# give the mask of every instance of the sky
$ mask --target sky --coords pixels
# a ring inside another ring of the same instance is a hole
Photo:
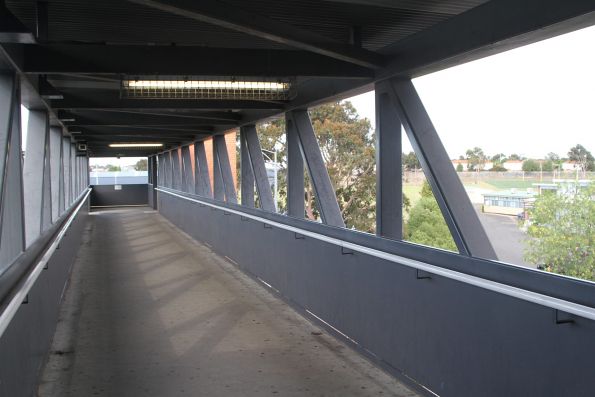
[[[480,146],[488,156],[499,153],[515,153],[531,158],[542,158],[551,151],[565,157],[571,147],[579,143],[595,154],[595,26],[584,29],[414,79],[414,84],[450,157],[457,158],[471,147]],[[349,99],[357,109],[359,114],[375,123],[374,93],[370,92]],[[404,144],[404,151],[410,151],[410,146]]]

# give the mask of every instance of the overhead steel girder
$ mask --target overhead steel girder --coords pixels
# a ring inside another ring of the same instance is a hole
[[[286,23],[265,17],[261,15],[245,11],[214,0],[203,0],[199,2],[188,0],[128,0],[131,2],[158,9],[162,11],[230,29],[261,38],[319,54],[369,68],[380,68],[383,63],[383,57],[376,53],[337,41],[310,31],[300,29]]]
[[[447,153],[410,79],[394,79],[388,80],[383,87],[389,95],[400,119],[404,126],[410,141],[419,160],[458,249],[461,254],[488,259],[498,259],[483,227],[456,172],[452,166]]]
[[[208,109],[212,110],[221,109],[278,109],[280,110],[284,108],[284,104],[277,102],[271,102],[244,100],[194,100],[150,99],[121,99],[116,92],[114,95],[99,95],[92,98],[71,98],[66,95],[63,100],[51,100],[51,107],[54,109],[70,109],[93,110],[109,110],[116,109],[121,110],[128,109],[132,110],[149,109],[157,110],[155,109],[171,110],[182,109],[197,110]]]
[[[230,161],[227,150],[226,140],[224,135],[217,135],[213,137],[213,161],[214,183],[214,198],[231,203],[237,203],[237,197],[231,169]]]
[[[338,204],[336,195],[328,174],[307,110],[293,110],[291,116],[298,136],[303,157],[305,160],[313,186],[315,191],[316,201],[323,223],[333,226],[340,227],[345,227],[344,221]]]
[[[133,122],[135,124],[162,124],[171,123],[175,124],[179,123],[186,124],[186,123],[197,124],[207,121],[210,124],[226,123],[235,124],[241,119],[241,114],[228,111],[181,111],[177,109],[165,112],[146,110],[104,109],[97,110],[81,110],[75,111],[59,110],[57,114],[59,119],[75,119],[75,122],[81,120],[84,122],[114,123],[113,124]],[[65,124],[74,123],[70,121],[65,121]]]
[[[570,1],[548,0],[492,0],[444,21],[384,48],[380,51],[391,59],[383,70],[377,72],[377,80],[397,75],[416,76],[436,71],[515,48],[558,35],[592,25],[595,21],[595,2],[591,0],[574,0]]]
[[[242,128],[245,133],[241,135],[246,141],[249,161],[256,185],[261,209],[271,212],[276,212],[276,207],[268,177],[260,144],[255,125],[249,125]]]
[[[25,248],[25,227],[23,200],[23,193],[21,135],[21,119],[20,115],[21,107],[19,81],[15,74],[0,74],[0,124],[0,173],[0,271],[8,266]]]
[[[343,61],[304,51],[255,49],[154,46],[125,46],[73,44],[50,44],[46,45],[25,46],[23,50],[23,69],[24,73],[47,74],[60,74],[83,73],[87,74],[176,75],[291,77],[295,76],[320,77],[368,78],[374,74],[371,69]]]

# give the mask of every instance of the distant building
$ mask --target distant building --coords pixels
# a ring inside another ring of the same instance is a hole
[[[525,217],[526,216],[526,212],[533,204],[535,200],[536,194],[531,192],[526,192],[508,191],[506,192],[501,192],[487,193],[483,195],[484,199],[483,212],[488,213],[517,216],[521,215]]]
[[[502,166],[508,171],[522,171],[523,160],[508,160],[504,162],[503,161]]]

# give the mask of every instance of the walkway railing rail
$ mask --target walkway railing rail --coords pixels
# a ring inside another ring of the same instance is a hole
[[[87,201],[92,188],[86,188],[79,196],[71,207],[70,211],[65,212],[59,220],[43,234],[7,268],[5,272],[0,275],[0,339],[13,319],[22,303],[26,300],[28,294],[53,255],[60,245],[69,228]]]

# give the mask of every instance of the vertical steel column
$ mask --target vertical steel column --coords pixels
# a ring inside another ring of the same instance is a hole
[[[254,191],[255,183],[254,176],[250,159],[248,149],[246,137],[247,132],[246,127],[241,127],[240,130],[241,160],[241,204],[248,207],[255,207],[255,200]]]
[[[245,135],[250,162],[255,180],[261,209],[272,212],[276,212],[276,207],[267,173],[261,148],[256,129],[254,125],[250,125],[245,127],[246,132]]]
[[[165,157],[163,153],[157,155],[157,176],[154,182],[156,186],[164,186],[164,159]]]
[[[191,193],[195,192],[194,191],[194,179],[191,159],[190,150],[189,146],[182,146],[182,159],[183,191]]]
[[[410,79],[390,79],[389,93],[420,162],[455,242],[461,254],[490,259],[497,259],[495,252],[485,232],[462,184],[452,165],[439,137]]]
[[[305,193],[304,170],[304,163],[298,135],[296,130],[295,125],[290,112],[286,113],[286,134],[287,156],[287,197],[288,215],[297,218],[304,218],[305,210]]]
[[[63,137],[62,143],[63,149],[63,163],[64,175],[63,179],[64,191],[64,210],[68,209],[70,205],[71,189],[70,181],[71,175],[71,163],[70,156],[71,158],[70,141],[70,137]]]
[[[39,236],[41,232],[44,192],[44,178],[46,140],[49,129],[49,117],[47,111],[43,110],[30,110],[28,122],[28,133],[27,135],[23,173],[25,220],[25,226],[26,246],[29,246]]]
[[[213,197],[213,189],[211,186],[211,182],[209,172],[205,146],[203,141],[196,141],[195,144],[195,172],[197,176],[196,179],[195,193],[204,196],[209,197]]]
[[[60,127],[50,127],[50,150],[51,158],[50,156],[51,180],[51,195],[52,223],[56,221],[60,214],[60,206],[59,202],[60,198],[61,158],[61,139],[62,135]]]
[[[71,141],[69,149],[71,153],[70,156],[71,163],[70,167],[71,171],[71,180],[70,178],[71,192],[70,203],[73,203],[77,197],[79,192],[77,190],[75,182],[77,177],[78,171],[76,165],[76,151],[75,144]]]
[[[150,156],[149,159],[149,175],[152,186],[152,192],[151,190],[152,197],[153,209],[158,209],[157,202],[157,191],[156,189],[158,181],[158,167],[157,156]]]
[[[402,231],[402,199],[402,144],[401,123],[385,87],[386,83],[378,83],[375,88],[376,116],[376,235],[398,240],[403,238]]]
[[[224,135],[217,135],[213,137],[214,159],[214,174],[220,178],[214,177],[216,189],[215,190],[218,195],[214,198],[222,200],[221,191],[222,190],[225,196],[225,201],[233,203],[237,203],[237,197],[231,167]],[[220,184],[221,186],[217,186],[218,179]]]
[[[323,223],[333,226],[340,227],[345,227],[344,221],[338,204],[335,192],[330,180],[307,110],[293,110],[292,114],[303,155],[314,187],[317,202]]]
[[[172,155],[171,150],[165,153],[165,174],[164,172],[165,177],[164,179],[166,187],[171,188],[173,187],[173,180],[172,159]]]
[[[42,187],[40,228],[42,233],[50,227],[52,223],[52,191],[51,180],[52,176],[51,165],[51,154],[50,137],[49,118],[48,121],[48,125],[45,131],[44,147],[43,166]]]
[[[181,161],[178,148],[172,150],[172,176],[173,174],[172,181],[172,188],[178,190],[182,190],[182,182],[181,165]]]
[[[59,165],[58,188],[58,216],[62,215],[65,210],[65,200],[66,202],[65,193],[65,176],[64,143],[64,139],[60,130],[59,141],[58,143],[59,147]]]
[[[0,273],[25,249],[25,225],[24,214],[21,133],[21,124],[20,113],[21,107],[19,81],[15,74],[0,74],[0,218]]]
[[[223,178],[219,159],[217,147],[217,142],[214,136],[213,138],[212,143],[212,148],[213,152],[212,156],[213,170],[213,195],[216,200],[224,201],[225,197],[225,192]]]

